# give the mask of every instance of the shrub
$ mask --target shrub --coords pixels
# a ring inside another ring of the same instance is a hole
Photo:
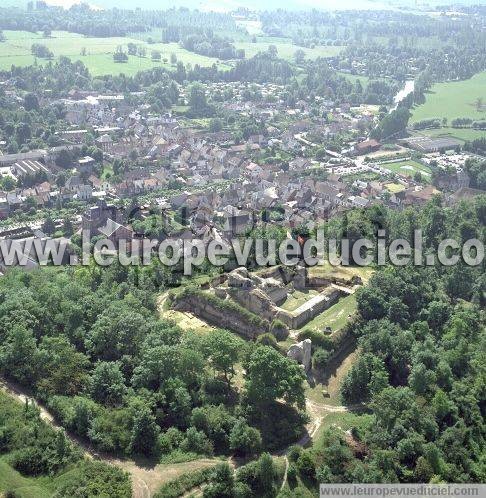
[[[314,459],[311,454],[309,450],[304,450],[298,459],[296,464],[300,474],[304,477],[311,478],[315,478],[315,464]]]
[[[75,496],[81,498],[87,498],[97,496],[115,496],[118,498],[130,498],[132,494],[130,478],[127,473],[116,467],[100,462],[86,461],[73,472],[69,473],[58,488],[54,496],[59,497]]]
[[[177,478],[162,485],[154,495],[154,498],[177,498],[194,488],[209,481],[213,475],[214,469],[210,467],[205,469],[194,471],[190,473],[184,474]]]
[[[315,351],[315,352],[313,356],[313,367],[318,370],[324,370],[326,367],[328,362],[331,355],[332,354],[328,351],[321,348],[320,348]]]
[[[287,478],[290,483],[295,483],[297,479],[297,468],[295,464],[296,463],[290,463],[287,472]]]
[[[230,446],[231,450],[240,455],[253,455],[258,453],[261,449],[262,441],[260,433],[256,428],[248,426],[245,420],[241,417],[233,428],[230,435]]]
[[[279,351],[279,347],[276,340],[275,336],[270,333],[266,333],[261,335],[257,337],[256,343],[260,345],[267,346],[271,347]]]
[[[213,446],[211,442],[203,432],[198,430],[191,426],[186,432],[186,436],[180,445],[180,449],[185,452],[193,452],[198,454],[209,455],[213,455]]]
[[[275,337],[277,341],[282,341],[286,339],[288,337],[289,333],[288,327],[281,321],[279,320],[274,320],[271,325],[270,330],[270,331]]]
[[[289,449],[287,455],[288,458],[290,462],[296,462],[302,453],[303,450],[301,446],[296,445],[292,445]]]
[[[333,351],[334,347],[334,343],[332,339],[321,332],[318,332],[311,329],[305,329],[299,333],[298,336],[299,342],[306,339],[310,339],[312,343],[313,348],[320,348],[324,349],[328,351]]]

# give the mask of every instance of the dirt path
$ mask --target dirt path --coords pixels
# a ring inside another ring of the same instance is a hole
[[[43,404],[34,399],[29,391],[15,383],[4,379],[0,379],[0,388],[16,399],[23,403],[34,403],[40,411],[40,418],[57,430],[63,430],[72,442],[82,448],[86,458],[100,460],[124,470],[130,475],[132,482],[132,498],[150,498],[162,484],[177,477],[182,474],[206,467],[215,465],[219,460],[206,458],[184,463],[163,465],[159,464],[153,465],[148,462],[138,463],[132,460],[116,458],[111,455],[94,451],[88,443],[65,429],[59,424]]]

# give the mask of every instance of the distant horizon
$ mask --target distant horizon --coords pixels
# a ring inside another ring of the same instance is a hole
[[[109,9],[113,8],[130,9],[140,8],[144,10],[164,10],[176,7],[185,7],[202,11],[229,12],[242,7],[257,11],[283,9],[290,10],[309,10],[313,9],[324,10],[384,10],[402,8],[408,9],[416,7],[420,9],[435,8],[443,5],[452,7],[456,5],[486,5],[486,0],[458,0],[447,2],[443,0],[430,0],[426,1],[414,0],[343,0],[338,4],[332,0],[288,0],[283,7],[282,2],[275,0],[267,0],[263,2],[256,1],[224,0],[211,0],[207,1],[197,0],[182,0],[175,2],[167,0],[146,0],[142,5],[134,0],[45,0],[48,5],[70,8],[73,4],[85,3],[96,9]],[[28,0],[7,0],[5,6],[11,6],[26,7]]]

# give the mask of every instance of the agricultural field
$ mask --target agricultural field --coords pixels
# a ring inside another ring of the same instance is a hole
[[[216,59],[195,54],[184,49],[175,43],[165,44],[160,43],[149,44],[142,40],[128,37],[115,37],[107,38],[85,37],[79,34],[54,30],[50,38],[44,38],[41,34],[22,31],[3,31],[7,41],[0,43],[0,70],[9,69],[13,65],[24,66],[33,64],[35,59],[31,52],[32,43],[40,43],[52,51],[55,57],[66,56],[74,60],[80,60],[85,64],[93,75],[120,74],[133,75],[142,70],[161,66],[170,70],[174,67],[170,62],[170,54],[175,54],[179,60],[186,64],[209,66],[216,64],[222,69],[230,68],[227,64],[221,63]],[[128,43],[133,43],[144,46],[146,50],[146,57],[130,56],[127,63],[116,63],[113,59],[113,54],[120,45],[126,52]],[[151,53],[154,49],[161,52],[162,62],[155,62],[151,61]],[[37,63],[45,63],[45,59],[37,59]],[[81,55],[82,50],[86,50],[86,55]]]
[[[416,107],[413,112],[411,123],[430,118],[447,118],[449,121],[455,118],[462,117],[468,117],[474,119],[482,119],[486,118],[486,72],[482,72],[474,76],[468,80],[453,82],[440,83],[433,86],[429,93],[426,94],[426,102],[422,105]],[[482,105],[478,106],[477,99],[482,99]]]
[[[441,127],[443,128],[435,129],[421,130],[419,134],[429,136],[433,138],[440,138],[445,137],[450,138],[454,138],[463,142],[473,140],[479,138],[486,137],[486,130],[478,130],[467,128],[463,128]],[[486,113],[484,117],[486,118]]]
[[[420,172],[425,178],[429,178],[431,174],[430,168],[416,161],[412,160],[406,160],[402,161],[382,164],[381,166],[394,173],[409,177],[413,177],[415,173]]]
[[[256,43],[248,42],[235,42],[234,44],[237,49],[244,49],[246,58],[251,58],[259,52],[267,51],[270,44],[271,45],[276,45],[278,52],[278,56],[282,58],[290,61],[294,59],[294,55],[297,50],[303,50],[307,59],[315,59],[319,57],[331,57],[340,53],[344,47],[340,46],[317,46],[314,48],[299,47],[292,44],[289,40],[285,39],[275,41],[271,39],[266,40],[258,39]]]
[[[72,59],[82,61],[94,76],[122,73],[129,76],[134,75],[138,72],[156,67],[163,67],[169,70],[175,69],[175,64],[170,63],[172,53],[176,55],[178,61],[188,64],[206,67],[216,64],[220,70],[230,69],[230,64],[215,58],[196,54],[182,48],[176,43],[147,43],[151,33],[154,41],[160,40],[156,32],[147,32],[142,37],[139,33],[129,37],[111,37],[107,38],[87,37],[79,34],[62,31],[53,31],[51,37],[46,38],[40,33],[4,30],[6,41],[0,44],[0,70],[8,70],[12,65],[27,66],[35,63],[36,59],[31,53],[31,47],[34,42],[44,45],[53,52],[55,57],[66,56]],[[256,43],[245,41],[234,42],[236,47],[245,49],[246,57],[251,57],[261,51],[266,51],[271,44],[276,46],[280,57],[289,60],[293,60],[295,52],[299,47],[293,45],[286,39],[275,39],[261,36]],[[113,54],[120,45],[126,53],[128,42],[143,46],[146,50],[146,57],[141,57],[129,55],[128,63],[116,63],[113,59]],[[318,46],[312,49],[303,48],[307,58],[328,57],[335,55],[341,51],[343,47]],[[161,62],[155,62],[151,60],[151,52],[155,50],[161,52]],[[37,59],[37,63],[41,64],[46,63],[46,59]],[[244,34],[239,37],[244,39]]]

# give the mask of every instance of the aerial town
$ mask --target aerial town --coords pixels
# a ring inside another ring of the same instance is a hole
[[[486,278],[484,256],[486,228],[486,7],[469,0],[456,5],[410,0],[346,0],[338,7],[322,0],[311,10],[295,0],[236,3],[180,1],[164,10],[156,1],[100,0],[94,5],[78,2],[10,0],[0,7],[0,496],[7,498],[196,498],[307,498],[344,495],[348,485],[383,485],[382,492],[425,485],[432,495],[447,483],[452,496],[481,496],[486,482],[486,354]],[[217,246],[230,250],[225,260],[217,265],[210,253]],[[292,264],[275,247],[298,247]],[[311,246],[322,234],[325,259]],[[208,251],[197,260],[198,247]]]

